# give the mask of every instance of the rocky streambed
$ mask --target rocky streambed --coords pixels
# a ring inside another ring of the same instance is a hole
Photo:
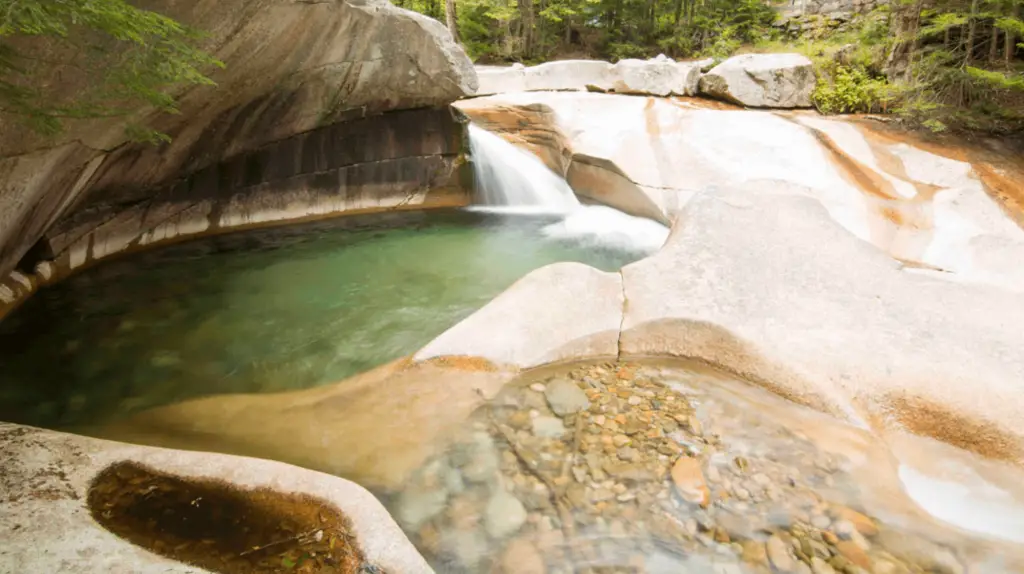
[[[874,574],[996,572],[1024,572],[1021,551],[1007,543],[975,535],[927,515],[903,494],[891,453],[874,434],[793,405],[765,391],[693,365],[622,363],[581,364],[525,374],[477,411],[458,438],[418,470],[387,505],[408,535],[438,572],[712,572],[716,574],[754,572]]]

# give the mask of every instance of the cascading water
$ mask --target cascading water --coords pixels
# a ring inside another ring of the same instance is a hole
[[[668,228],[653,220],[632,216],[609,207],[581,204],[568,184],[549,169],[534,155],[475,125],[469,127],[470,146],[473,155],[474,175],[480,204],[475,209],[516,214],[555,214],[563,216],[561,220],[542,229],[543,234],[554,239],[572,241],[595,247],[602,247],[649,254],[662,247],[668,235]]]
[[[498,136],[472,124],[469,129],[471,151],[474,159],[474,178],[481,202],[486,206],[515,208],[507,211],[554,213],[567,213],[579,207],[580,203],[567,183],[552,172],[532,154],[509,143]]]

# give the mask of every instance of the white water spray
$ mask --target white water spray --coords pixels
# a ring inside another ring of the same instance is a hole
[[[552,172],[532,154],[511,144],[494,134],[471,123],[469,127],[470,144],[473,158],[475,184],[482,204],[491,207],[508,207],[521,208],[508,211],[565,214],[579,207],[580,203],[566,182]]]
[[[668,228],[653,220],[632,216],[609,207],[592,205],[582,205],[566,182],[550,170],[534,155],[471,123],[469,127],[470,144],[473,157],[475,183],[481,204],[475,209],[514,214],[551,214],[564,215],[563,219],[544,228],[541,232],[547,237],[578,242],[591,246],[650,254],[662,246],[668,235]]]

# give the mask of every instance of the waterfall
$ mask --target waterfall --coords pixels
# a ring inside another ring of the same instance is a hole
[[[479,204],[475,209],[515,214],[554,214],[562,216],[560,220],[543,228],[542,233],[551,239],[572,241],[590,246],[651,254],[662,246],[668,235],[668,228],[653,220],[632,216],[609,207],[594,205],[582,205],[566,181],[551,171],[534,155],[471,123],[469,129],[470,146],[473,157],[474,175]]]
[[[500,137],[471,123],[469,127],[470,146],[473,159],[475,184],[482,205],[511,207],[513,211],[559,213],[567,213],[581,205],[566,182],[551,171],[533,155],[507,142]]]

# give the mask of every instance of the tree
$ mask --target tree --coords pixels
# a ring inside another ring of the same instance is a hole
[[[145,106],[172,113],[177,111],[173,94],[181,86],[214,84],[204,73],[205,69],[224,65],[196,46],[202,37],[199,32],[163,15],[133,7],[123,0],[0,0],[0,114],[12,117],[41,133],[50,135],[60,132],[67,120],[89,118],[124,116]],[[129,130],[135,138],[166,139],[164,135],[131,124]]]
[[[454,41],[458,43],[460,42],[457,23],[456,2],[455,0],[445,0],[446,23]]]

